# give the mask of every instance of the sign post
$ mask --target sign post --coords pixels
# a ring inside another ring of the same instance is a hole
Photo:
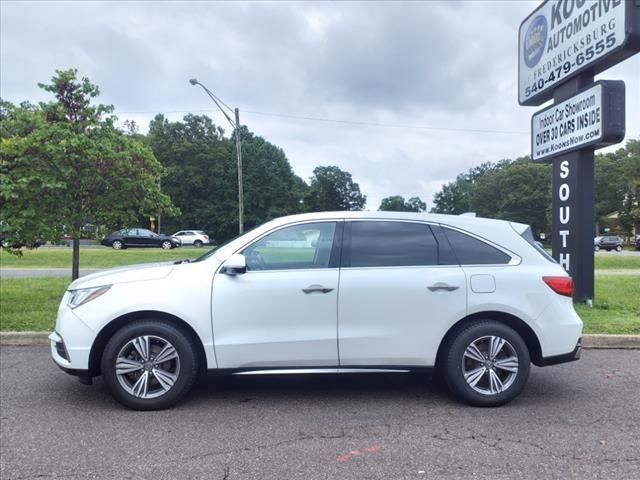
[[[522,105],[539,105],[553,98],[553,104],[532,116],[531,159],[538,162],[551,161],[553,166],[552,244],[553,256],[575,280],[574,301],[591,302],[594,296],[594,273],[595,197],[594,150],[623,141],[625,132],[625,108],[624,83],[616,81],[593,82],[595,75],[640,51],[640,0],[546,0],[521,23],[519,33],[518,101]]]

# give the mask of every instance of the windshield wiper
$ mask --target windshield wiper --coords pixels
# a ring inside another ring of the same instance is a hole
[[[174,265],[176,265],[184,263],[190,263],[191,260],[189,259],[185,259],[183,260],[179,260],[174,262]]]

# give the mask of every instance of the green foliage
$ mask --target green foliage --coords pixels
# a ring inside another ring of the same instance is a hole
[[[551,169],[549,164],[531,164],[527,156],[514,161],[503,160],[497,163],[485,163],[457,176],[455,181],[443,186],[442,190],[434,195],[434,206],[430,211],[437,213],[459,214],[468,211],[473,211],[483,216],[513,220],[530,224],[536,233],[550,231],[551,185]],[[613,153],[595,155],[596,207],[596,218],[602,218],[610,213],[617,212],[621,234],[630,235],[634,225],[640,224],[640,140],[629,140],[624,148],[620,149]]]
[[[198,115],[186,115],[182,122],[170,122],[159,114],[150,124],[148,140],[156,156],[168,171],[162,182],[162,191],[168,193],[183,213],[180,217],[163,218],[163,230],[169,233],[176,230],[194,228],[205,230],[219,241],[230,238],[238,234],[238,199],[237,156],[234,137],[225,138],[223,129],[213,124],[209,117]],[[243,165],[245,228],[249,229],[270,219],[280,216],[299,212],[303,191],[306,186],[300,178],[295,176],[282,149],[241,127],[241,146]]]
[[[480,216],[503,219],[524,223],[530,225],[535,234],[548,231],[550,227],[551,171],[548,165],[534,164],[524,158],[513,163],[505,164],[489,173],[478,178],[473,189],[470,193],[470,208]]]
[[[64,232],[76,238],[81,237],[83,225],[89,223],[110,228],[122,227],[134,223],[142,215],[148,216],[175,211],[168,196],[159,191],[157,182],[164,171],[150,149],[131,136],[126,136],[113,126],[113,117],[104,117],[112,111],[112,106],[92,105],[90,101],[98,95],[98,88],[85,78],[77,82],[75,70],[57,71],[49,85],[39,84],[43,89],[54,94],[56,100],[49,103],[41,103],[38,107],[25,103],[18,107],[3,101],[0,113],[0,194],[3,228],[13,241],[28,244],[37,240],[58,242]]]
[[[501,169],[511,161],[509,160],[502,160],[496,163],[486,162],[470,169],[465,173],[458,175],[455,181],[449,183],[443,186],[442,190],[434,195],[434,206],[431,210],[432,213],[440,213],[457,215],[467,212],[472,211],[470,200],[470,194],[479,178],[493,171]]]
[[[336,166],[319,166],[314,169],[309,188],[306,195],[305,202],[305,210],[310,212],[327,211],[362,210],[366,203],[366,196],[362,194],[358,184],[354,182],[350,173],[342,170]]]
[[[392,196],[382,199],[379,209],[379,211],[393,211],[416,212],[422,212],[426,210],[426,203],[422,201],[419,197],[412,197],[405,201],[404,197],[397,195],[396,196]]]

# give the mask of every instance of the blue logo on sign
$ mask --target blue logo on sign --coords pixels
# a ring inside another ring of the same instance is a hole
[[[544,52],[546,44],[548,28],[546,18],[542,15],[538,15],[530,24],[525,35],[523,49],[523,53],[525,62],[528,67],[532,68],[536,66],[540,60]]]

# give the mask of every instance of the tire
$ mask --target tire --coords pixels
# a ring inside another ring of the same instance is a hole
[[[199,240],[195,240],[193,243],[193,246],[197,248],[201,248],[203,246],[203,242]]]
[[[114,240],[111,245],[113,249],[118,250],[123,249],[124,247],[124,243],[120,240]]]
[[[482,320],[471,323],[460,330],[448,345],[443,364],[445,380],[449,388],[458,398],[471,405],[482,407],[496,407],[510,402],[521,393],[528,379],[530,368],[530,356],[526,345],[518,333],[508,326],[499,322],[490,320]],[[493,341],[506,341],[502,344],[493,343],[498,349],[497,354],[492,357],[489,351]],[[498,366],[499,361],[504,368]],[[469,373],[476,371],[475,375]],[[476,348],[472,349],[473,344]]]
[[[165,250],[170,250],[172,247],[173,249],[173,245],[170,241],[166,240],[161,243],[161,248]]]
[[[616,245],[616,250],[617,252],[621,252],[623,248],[621,247],[623,246],[618,245],[617,247]]]
[[[102,377],[115,399],[124,406],[136,410],[159,410],[169,408],[179,401],[192,387],[198,375],[198,359],[194,342],[179,327],[162,320],[145,319],[133,322],[124,326],[113,335],[106,345],[101,361]],[[154,356],[159,356],[164,350],[167,359],[158,364],[154,364]]]

